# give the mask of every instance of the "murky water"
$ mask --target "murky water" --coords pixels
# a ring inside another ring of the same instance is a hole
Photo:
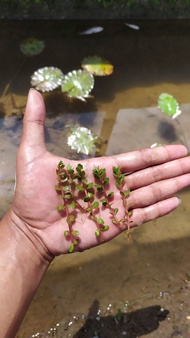
[[[159,94],[166,91],[174,96],[183,107],[184,114],[179,118],[188,143],[190,142],[190,125],[188,116],[190,109],[190,21],[150,21],[134,22],[141,28],[137,31],[126,26],[123,21],[86,22],[44,21],[0,22],[0,94],[0,154],[0,217],[6,212],[11,202],[14,184],[15,158],[22,127],[22,114],[30,84],[30,76],[36,69],[46,66],[54,66],[60,68],[64,73],[81,67],[81,61],[85,56],[98,55],[111,61],[114,66],[113,74],[107,77],[95,78],[94,99],[88,99],[86,103],[79,101],[73,103],[69,102],[57,91],[44,95],[47,109],[46,134],[47,148],[54,153],[71,158],[80,158],[66,144],[67,125],[77,123],[87,126],[107,141],[102,146],[99,155],[123,152],[150,146],[153,142],[172,143],[182,142],[178,127],[155,108]],[[165,290],[172,290],[181,285],[190,269],[189,259],[190,227],[189,189],[180,193],[182,203],[177,211],[161,219],[142,226],[135,230],[130,241],[123,235],[100,247],[81,253],[59,257],[55,259],[45,277],[21,327],[18,337],[29,337],[38,332],[46,331],[63,320],[68,323],[73,316],[87,315],[95,303],[100,308],[106,310],[110,303],[115,310],[139,299],[143,300],[147,296],[152,297]],[[31,36],[45,41],[46,46],[43,52],[37,56],[25,58],[19,50],[20,42]],[[90,35],[78,35],[85,29],[97,25],[105,28],[101,33]],[[68,336],[68,332],[60,334],[60,338]],[[77,333],[73,325],[72,337]]]

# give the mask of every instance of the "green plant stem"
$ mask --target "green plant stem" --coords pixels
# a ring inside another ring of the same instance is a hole
[[[94,203],[94,185],[92,182],[88,182],[86,178],[85,172],[82,165],[78,165],[76,169],[78,174],[74,177],[78,179],[79,184],[76,188],[80,191],[83,191],[84,195],[84,202],[89,204],[85,210],[89,213],[90,218],[93,220],[96,225],[97,229],[98,230],[94,232],[96,237],[101,239],[102,243],[105,239],[104,236],[102,232],[108,230],[109,227],[105,226],[104,223],[103,219],[100,218],[96,216],[96,212],[95,211],[99,210],[99,204],[96,200]]]
[[[130,231],[130,216],[132,215],[132,211],[129,211],[128,208],[127,198],[128,198],[130,194],[130,190],[129,189],[125,190],[124,188],[125,182],[125,175],[122,174],[120,168],[121,167],[113,167],[113,174],[116,181],[116,185],[120,193],[123,203],[125,214],[123,221],[124,225],[125,223],[125,229],[127,226],[127,233],[129,237]]]
[[[112,205],[114,204],[110,202],[110,199],[112,199],[114,195],[114,193],[112,192],[107,193],[106,189],[106,185],[107,187],[109,183],[109,179],[106,175],[106,173],[105,169],[101,168],[98,167],[93,170],[94,177],[98,180],[99,184],[96,185],[97,190],[101,191],[104,197],[104,198],[100,200],[104,207],[107,207],[110,211],[111,216],[112,214],[112,223],[117,226],[122,230],[123,228],[121,224],[121,223],[117,217],[118,208],[114,208]]]
[[[75,247],[79,242],[78,237],[79,233],[77,230],[73,231],[73,225],[75,222],[75,215],[68,209],[75,209],[77,203],[78,209],[79,207],[81,211],[84,211],[81,205],[79,204],[71,190],[71,188],[73,185],[73,181],[71,178],[71,173],[72,169],[70,166],[67,171],[64,168],[65,166],[61,160],[58,165],[58,167],[56,171],[57,176],[58,184],[55,189],[61,194],[62,202],[63,203],[58,206],[58,211],[62,212],[64,211],[66,216],[66,220],[68,225],[69,230],[64,232],[65,237],[70,239],[71,240],[71,244],[69,248],[69,252],[73,252],[75,248]]]
[[[109,185],[109,178],[106,174],[106,169],[97,167],[93,169],[93,173],[96,183],[87,181],[86,174],[81,164],[77,165],[76,169],[75,171],[69,163],[66,168],[64,163],[61,160],[56,171],[58,183],[59,184],[54,187],[59,194],[62,200],[62,203],[58,205],[57,210],[66,217],[66,221],[69,229],[64,232],[64,236],[72,242],[69,248],[69,252],[74,252],[79,242],[79,234],[78,230],[73,230],[73,226],[76,221],[77,210],[84,213],[84,211],[95,224],[97,229],[95,232],[95,236],[103,243],[105,240],[104,232],[110,229],[105,223],[104,219],[98,216],[100,210],[99,207],[99,202],[95,197],[95,193],[97,192],[102,194],[102,199],[100,201],[104,207],[108,209],[111,215],[112,223],[121,230],[127,229],[129,234],[130,228],[130,216],[132,212],[128,210],[128,204],[126,200],[130,193],[130,191],[124,189],[125,183],[125,176],[121,172],[120,167],[112,167],[113,175],[123,203],[124,211],[124,218],[118,219],[117,214],[119,210],[118,208],[113,206],[112,200],[114,196],[114,192],[106,192]],[[79,199],[83,200],[83,203],[88,206],[83,206],[79,203]]]

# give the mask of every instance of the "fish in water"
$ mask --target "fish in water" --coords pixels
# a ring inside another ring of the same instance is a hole
[[[86,35],[95,34],[100,32],[103,31],[104,28],[100,26],[94,26],[96,27],[92,27],[87,29],[86,30],[79,33],[81,35]]]
[[[130,24],[126,23],[124,24],[130,28],[134,29],[135,30],[139,30],[140,29],[139,26],[138,26],[134,24]]]

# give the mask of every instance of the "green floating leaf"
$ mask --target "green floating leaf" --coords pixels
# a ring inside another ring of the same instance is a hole
[[[88,73],[87,71],[78,69],[80,70],[75,70],[65,75],[62,85],[62,92],[65,92],[71,98],[77,98],[83,101],[88,97],[90,93],[94,86],[94,79],[93,75]]]
[[[48,92],[53,90],[61,85],[63,81],[64,76],[61,70],[55,67],[43,67],[45,68],[41,68],[36,71],[35,71],[31,77],[31,85],[37,89],[43,92]]]
[[[173,116],[179,112],[179,105],[175,98],[171,95],[167,93],[163,93],[159,96],[158,101],[158,106],[162,111],[164,113],[168,115],[169,116]]]
[[[97,144],[99,138],[89,129],[85,127],[81,127],[79,126],[77,127],[72,127],[70,128],[70,132],[68,136],[67,143],[71,148],[77,151],[77,153],[82,153],[86,155],[90,155],[96,152],[96,142]]]
[[[107,60],[98,56],[91,56],[83,59],[82,64],[82,68],[89,72],[90,73],[96,76],[107,76],[112,74],[113,72],[113,65]]]
[[[26,56],[32,56],[40,54],[43,50],[45,46],[45,45],[44,41],[39,40],[35,38],[31,37],[23,41],[20,45],[20,49],[22,53]]]

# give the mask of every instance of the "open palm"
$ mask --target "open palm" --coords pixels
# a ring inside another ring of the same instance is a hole
[[[71,242],[69,238],[64,236],[64,232],[69,228],[65,217],[56,209],[60,201],[60,197],[54,188],[57,183],[56,170],[58,164],[61,159],[66,165],[70,163],[75,169],[78,162],[54,156],[46,150],[44,139],[45,106],[41,94],[31,89],[23,122],[23,133],[17,157],[17,164],[16,187],[12,209],[17,216],[35,237],[39,238],[48,251],[53,255],[57,255],[68,252]],[[108,190],[114,192],[113,205],[119,209],[118,214],[119,220],[125,216],[123,204],[119,191],[116,186],[112,171],[113,166],[120,167],[122,173],[128,173],[125,178],[126,189],[130,189],[131,193],[127,200],[128,206],[133,211],[130,217],[131,227],[141,224],[155,218],[165,215],[177,207],[179,203],[178,198],[172,197],[176,192],[190,184],[190,160],[184,147],[175,145],[143,150],[114,156],[89,159],[80,161],[84,168],[89,182],[94,182],[92,170],[97,167],[106,168],[106,175],[110,178]],[[111,239],[124,230],[113,224],[109,209],[99,207],[98,214],[110,228],[103,233],[102,237],[95,237],[97,227],[94,221],[86,214],[77,209],[76,214],[76,219],[73,225],[73,229],[78,231],[79,242],[75,249],[84,250]],[[103,196],[96,197],[96,201]]]

